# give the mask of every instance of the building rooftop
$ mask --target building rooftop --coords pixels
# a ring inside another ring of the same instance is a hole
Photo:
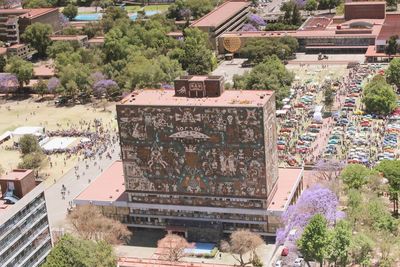
[[[7,181],[14,180],[21,180],[31,173],[32,173],[33,170],[27,169],[15,169],[11,171],[0,177],[0,180],[9,180]]]
[[[53,77],[55,74],[55,69],[52,65],[48,64],[40,64],[39,66],[35,66],[33,69],[34,75],[36,77]]]
[[[389,36],[398,35],[400,32],[400,14],[396,13],[398,14],[386,14],[386,17],[384,21],[381,29],[377,38],[377,40],[382,40],[386,41],[391,37]]]
[[[350,6],[355,5],[353,6],[366,5],[384,5],[387,3],[383,1],[357,1],[355,2],[345,2],[345,5],[349,5]]]
[[[96,178],[85,190],[78,195],[74,201],[77,203],[99,202],[103,202],[128,201],[127,195],[125,192],[125,185],[122,161],[118,160],[113,163]]]
[[[58,12],[58,8],[39,8],[35,9],[22,9],[28,11],[19,17],[23,18],[27,18],[31,19],[39,17],[48,13],[54,12],[54,11]]]
[[[105,40],[104,36],[97,36],[99,37],[94,37],[88,40],[88,43],[104,43],[105,41]]]
[[[278,172],[279,177],[277,183],[277,189],[274,195],[268,208],[268,211],[275,213],[278,212],[282,212],[286,210],[289,205],[293,195],[301,180],[303,175],[303,168],[279,168],[279,174]]]
[[[198,98],[176,97],[174,90],[152,89],[140,90],[132,93],[123,99],[120,103],[122,105],[149,106],[194,106],[217,107],[257,107],[265,105],[274,93],[273,91],[237,90],[226,90],[220,97],[204,98]]]
[[[201,18],[195,21],[190,25],[193,27],[212,27],[216,28],[234,16],[234,15],[250,5],[250,2],[244,1],[229,1],[217,7],[212,11],[207,14]]]
[[[85,39],[87,39],[87,35],[54,35],[50,36],[50,38],[52,41],[81,41]]]

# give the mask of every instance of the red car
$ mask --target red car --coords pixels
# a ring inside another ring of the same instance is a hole
[[[296,108],[305,108],[306,107],[305,104],[301,103],[297,103],[293,106]]]
[[[281,256],[287,256],[289,253],[289,249],[286,247],[285,247],[282,249]]]

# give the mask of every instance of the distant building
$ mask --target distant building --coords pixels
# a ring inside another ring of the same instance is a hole
[[[211,44],[214,48],[218,50],[218,44],[216,40],[222,34],[229,31],[235,31],[240,29],[244,24],[249,13],[251,3],[245,0],[232,0],[224,3],[213,10],[204,16],[194,22],[189,26],[197,28],[207,33],[209,37]]]
[[[27,58],[31,57],[34,52],[34,50],[30,49],[29,45],[27,44],[14,44],[9,47],[7,47],[7,56],[16,56],[20,57],[24,59],[29,59]]]
[[[278,169],[275,108],[275,96],[273,91],[224,91],[224,81],[222,76],[184,76],[175,80],[175,90],[145,90],[133,93],[117,105],[117,117],[119,126],[122,162],[116,162],[74,201],[77,205],[90,204],[101,206],[104,213],[133,227],[160,228],[172,232],[181,232],[193,240],[218,240],[221,233],[228,233],[240,228],[247,228],[266,236],[274,236],[279,223],[278,218],[291,202],[296,200],[302,189],[302,169]]]
[[[40,184],[36,187],[33,171],[29,170],[16,169],[0,178],[1,193],[0,202],[0,262],[2,267],[13,267],[17,266],[32,267],[40,266],[43,262],[50,251],[52,246],[52,242],[51,238],[44,193],[44,185]]]
[[[4,42],[11,44],[9,45],[20,43],[20,36],[25,30],[28,26],[37,22],[44,23],[52,26],[53,32],[58,32],[61,28],[59,16],[59,12],[58,8],[40,8],[36,9],[0,9],[0,40]]]
[[[79,46],[87,46],[88,42],[88,36],[86,35],[52,35],[51,37],[50,35],[50,40],[54,42],[68,42],[72,44],[76,44]]]

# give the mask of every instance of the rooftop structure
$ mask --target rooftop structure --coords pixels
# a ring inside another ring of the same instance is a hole
[[[249,13],[250,2],[243,0],[232,0],[228,1],[217,7],[212,11],[201,18],[195,21],[191,25],[191,27],[195,27],[205,32],[209,35],[210,42],[215,49],[218,49],[217,46],[216,38],[223,33],[229,31],[233,31],[239,29],[244,23]]]
[[[251,4],[247,1],[228,1],[223,4],[219,6],[209,13],[199,19],[195,21],[190,25],[193,27],[203,27],[216,28],[220,26],[225,23],[233,17],[239,12],[246,8]]]
[[[375,2],[364,1],[360,2],[348,2],[344,4],[344,16],[345,20],[358,19],[384,19],[386,14],[386,2]]]

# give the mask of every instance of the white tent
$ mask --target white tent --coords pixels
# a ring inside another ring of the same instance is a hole
[[[35,127],[26,126],[22,127],[19,127],[12,131],[11,135],[14,140],[14,142],[17,142],[21,136],[22,137],[24,135],[29,135],[40,136],[44,135],[45,132],[44,127]]]

